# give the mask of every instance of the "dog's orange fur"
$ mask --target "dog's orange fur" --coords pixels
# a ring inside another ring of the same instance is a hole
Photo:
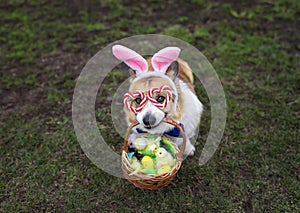
[[[177,61],[179,65],[179,73],[178,77],[185,82],[194,93],[195,93],[194,86],[194,80],[191,68],[189,66],[185,61],[179,58],[178,57]],[[152,65],[151,62],[152,57],[148,57],[147,60],[149,71],[149,72],[153,72],[154,70]],[[166,73],[167,73],[171,71],[169,67]]]

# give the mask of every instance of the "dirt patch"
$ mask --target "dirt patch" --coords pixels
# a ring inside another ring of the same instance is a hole
[[[1,115],[0,122],[4,122],[12,114],[18,114],[25,120],[31,119],[36,116],[45,117],[52,111],[60,111],[63,113],[70,110],[71,108],[70,104],[64,105],[55,105],[48,103],[47,98],[48,93],[54,88],[67,96],[71,103],[71,101],[73,90],[72,86],[75,85],[75,81],[87,60],[87,56],[84,54],[79,54],[57,51],[42,56],[35,65],[26,68],[36,75],[33,85],[22,84],[4,88],[0,90],[1,108]],[[23,66],[15,67],[13,73],[17,76],[23,73]],[[28,107],[32,109],[28,111],[22,111]],[[68,80],[70,84],[66,86],[65,84]]]

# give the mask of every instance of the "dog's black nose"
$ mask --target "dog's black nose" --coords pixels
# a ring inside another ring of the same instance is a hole
[[[153,126],[155,124],[156,120],[156,118],[149,113],[147,113],[143,119],[143,122],[146,128],[151,128],[151,126]]]

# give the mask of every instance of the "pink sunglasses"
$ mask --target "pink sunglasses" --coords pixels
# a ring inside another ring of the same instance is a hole
[[[124,102],[125,106],[129,109],[134,113],[137,113],[141,111],[145,105],[148,99],[152,103],[157,107],[161,109],[164,109],[168,104],[172,97],[172,93],[170,87],[166,86],[162,86],[159,88],[155,87],[148,90],[146,94],[144,92],[140,91],[139,90],[133,93],[131,93],[129,92],[124,95]],[[153,98],[153,94],[155,93],[160,94],[165,91],[167,92],[167,96],[163,102],[161,103],[157,101],[157,100]],[[139,97],[141,98],[141,102],[140,102],[138,107],[134,108],[136,107],[131,106],[130,101],[135,99],[137,98]]]

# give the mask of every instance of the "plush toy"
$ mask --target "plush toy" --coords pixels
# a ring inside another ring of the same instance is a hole
[[[149,153],[154,153],[154,151],[160,146],[156,146],[158,145],[154,143],[150,145],[148,145],[147,150],[151,152]]]
[[[157,175],[161,175],[169,172],[173,169],[175,162],[175,155],[176,151],[173,145],[170,141],[159,136],[151,135],[145,135],[147,136],[135,137],[134,140],[129,144],[128,151],[128,158],[130,162],[131,166],[134,170],[130,175],[135,174],[139,172],[143,172],[147,174]]]
[[[156,174],[156,170],[154,168],[154,161],[151,157],[147,156],[144,156],[141,161],[142,163],[142,165],[143,169],[141,171],[148,174]]]
[[[170,165],[165,165],[161,166],[161,167],[157,169],[157,175],[160,175],[170,172],[172,169]]]
[[[138,151],[140,153],[144,156],[150,156],[151,158],[155,158],[155,155],[154,150],[158,148],[160,143],[161,137],[154,138],[149,136],[142,138],[137,138],[134,142],[134,144]]]
[[[142,166],[142,165],[137,158],[133,156],[131,160],[131,168],[135,169],[134,170],[133,172],[128,175],[133,175],[139,172],[140,170],[141,172]]]
[[[144,168],[145,166],[145,168],[148,167],[153,167],[154,166],[154,162],[152,158],[148,156],[144,156],[141,161]]]
[[[148,146],[147,145],[147,150],[149,150],[153,155],[154,153],[154,152],[158,147],[159,149],[161,138],[162,137],[157,137],[156,139],[152,140],[150,140]]]
[[[142,159],[144,155],[143,154],[138,152],[138,151],[132,142],[131,144],[130,142],[128,149],[128,158],[130,161],[133,156],[134,156],[139,160],[141,160]]]
[[[167,151],[166,150],[166,149],[161,147],[155,150],[156,160],[156,169],[159,169],[161,166],[166,165],[170,165],[168,166],[173,167],[175,162],[175,161],[171,154]]]
[[[159,146],[165,148],[167,152],[168,150],[169,154],[170,152],[172,156],[174,159],[176,151],[174,147],[170,142],[170,141],[163,139],[161,139],[160,142]]]

